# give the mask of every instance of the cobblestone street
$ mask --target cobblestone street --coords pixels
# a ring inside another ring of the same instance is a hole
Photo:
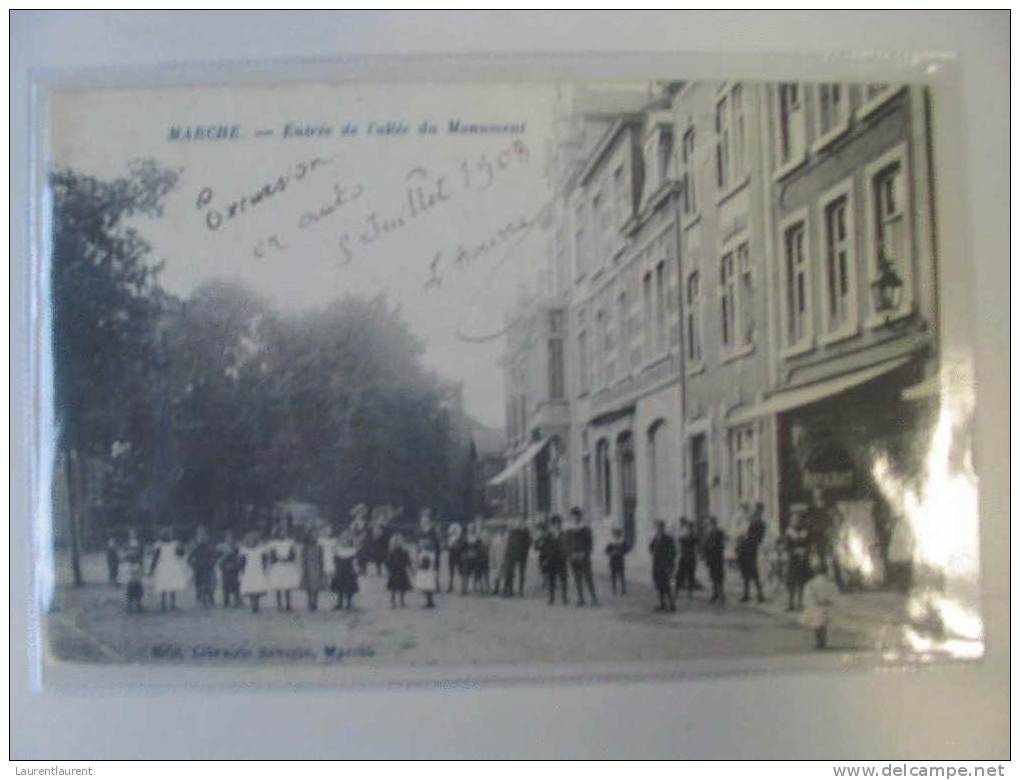
[[[435,610],[422,609],[422,594],[410,592],[404,609],[391,609],[384,577],[371,573],[363,578],[354,611],[332,612],[332,596],[322,598],[325,609],[310,614],[303,592],[294,594],[294,612],[279,612],[271,601],[256,615],[248,609],[201,608],[191,592],[184,593],[177,611],[160,613],[158,602],[148,594],[144,615],[126,615],[123,591],[107,584],[87,584],[80,588],[58,583],[49,622],[49,640],[56,657],[119,662],[213,663],[271,659],[283,663],[311,663],[330,660],[331,653],[343,651],[345,662],[363,664],[474,664],[641,661],[811,652],[811,635],[773,601],[764,606],[740,604],[732,590],[725,609],[712,606],[700,592],[689,606],[682,597],[676,614],[654,612],[655,600],[651,587],[632,576],[628,596],[612,596],[606,576],[597,576],[601,606],[547,605],[532,561],[525,597],[513,599],[478,595],[442,594]],[[866,650],[875,647],[866,630],[836,626],[832,638],[833,650]],[[101,583],[100,565],[87,560],[87,582]]]

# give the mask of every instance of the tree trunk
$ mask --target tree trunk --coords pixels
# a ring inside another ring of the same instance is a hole
[[[70,540],[70,547],[73,582],[75,586],[81,586],[84,582],[82,574],[81,561],[80,516],[81,501],[80,496],[82,480],[78,470],[79,456],[74,449],[65,451],[64,463],[67,486],[68,508],[68,520]]]

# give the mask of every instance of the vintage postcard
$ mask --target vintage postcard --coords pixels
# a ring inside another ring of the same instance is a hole
[[[955,383],[942,354],[931,90],[921,84],[696,80],[678,73],[673,80],[537,82],[381,82],[51,90],[46,96],[39,196],[42,405],[51,418],[36,559],[42,658],[47,669],[74,669],[82,681],[130,669],[134,682],[196,667],[216,682],[262,670],[283,684],[323,674],[342,680],[526,678],[543,670],[660,674],[980,657],[977,489],[969,455],[970,394]]]

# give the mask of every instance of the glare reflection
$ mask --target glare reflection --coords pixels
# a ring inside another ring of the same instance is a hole
[[[900,521],[907,523],[913,547],[913,582],[906,607],[908,624],[903,629],[899,650],[913,654],[973,658],[981,655],[983,630],[979,609],[978,574],[979,570],[977,480],[973,470],[966,438],[972,409],[971,396],[964,383],[953,383],[944,375],[942,382],[941,407],[924,463],[923,476],[917,487],[893,473],[890,458],[884,454],[877,456],[873,462],[872,476]],[[892,655],[897,654],[893,648],[887,648]]]

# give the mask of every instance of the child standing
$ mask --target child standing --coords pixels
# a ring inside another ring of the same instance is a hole
[[[387,559],[387,566],[388,574],[387,587],[390,592],[391,600],[391,607],[396,607],[398,598],[400,606],[404,608],[406,592],[411,589],[411,580],[410,576],[411,560],[410,555],[404,547],[402,535],[398,533],[391,537]]]
[[[416,560],[415,583],[416,589],[422,592],[425,597],[423,608],[435,608],[434,595],[439,588],[438,553],[434,540],[427,536],[423,536],[419,541]]]
[[[495,573],[495,578],[490,584],[489,592],[494,595],[501,594],[507,574],[506,557],[507,533],[505,529],[496,529],[490,538],[488,549],[488,570]]]
[[[124,557],[127,567],[127,585],[126,592],[128,613],[143,611],[142,601],[143,595],[144,560],[144,550],[135,531],[131,531]]]
[[[192,568],[198,603],[206,608],[214,605],[215,570],[217,557],[216,549],[210,540],[204,527],[199,526],[196,531],[196,543],[186,560]]]
[[[300,567],[301,571],[300,586],[306,593],[309,611],[317,611],[319,592],[323,587],[325,581],[324,576],[324,552],[320,545],[314,528],[309,528],[305,533],[300,552]]]
[[[612,592],[616,596],[618,587],[621,595],[626,595],[625,556],[630,550],[630,546],[623,537],[623,530],[618,527],[614,527],[611,532],[612,539],[605,548],[605,552],[608,557],[611,579]]]
[[[223,601],[223,607],[241,607],[240,579],[241,563],[241,554],[238,546],[231,531],[227,531],[223,544],[221,545],[219,563]]]
[[[258,613],[260,599],[268,592],[270,585],[267,570],[270,555],[266,547],[261,542],[257,531],[252,531],[245,537],[245,544],[240,555],[241,576],[240,585],[240,593],[249,599],[253,613]]]
[[[176,610],[176,594],[187,587],[188,572],[183,545],[174,540],[170,528],[164,528],[156,545],[149,573],[154,579],[154,588],[160,595],[162,611],[166,611],[169,603],[169,610]]]
[[[301,574],[298,558],[298,550],[295,541],[288,532],[284,524],[280,523],[276,528],[273,541],[269,544],[269,584],[275,594],[277,609],[291,611],[292,607],[291,596],[291,591],[300,586]]]
[[[832,609],[838,596],[838,587],[830,576],[820,557],[812,555],[811,567],[814,573],[803,588],[804,610],[801,617],[803,624],[814,630],[816,650],[823,650],[827,647],[828,631]]]
[[[111,536],[108,540],[106,551],[106,559],[109,583],[115,587],[119,587],[119,571],[120,555],[115,538]]]
[[[342,608],[351,609],[353,596],[359,592],[358,574],[356,564],[358,553],[352,534],[348,531],[344,531],[333,547],[332,552],[334,573],[331,586],[336,594],[336,599],[335,611]]]

